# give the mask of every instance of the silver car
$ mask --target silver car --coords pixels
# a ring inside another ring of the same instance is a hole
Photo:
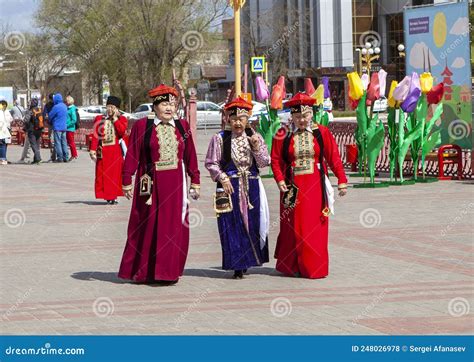
[[[146,104],[141,104],[136,108],[132,114],[132,117],[135,119],[139,119],[143,118],[148,117],[149,114],[153,113],[153,107],[152,103],[144,103]]]
[[[213,102],[205,101],[197,101],[197,129],[217,128],[221,128],[221,107]]]

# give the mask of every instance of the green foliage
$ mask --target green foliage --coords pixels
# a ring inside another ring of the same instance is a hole
[[[393,181],[395,172],[396,162],[398,158],[398,124],[395,119],[397,113],[395,108],[390,107],[388,110],[387,122],[389,139],[390,143],[389,142],[390,147],[389,151],[390,169],[390,180]]]
[[[109,79],[112,92],[120,96],[126,102],[132,94],[132,103],[136,104],[148,99],[145,91],[160,83],[172,84],[172,68],[176,69],[178,78],[182,79],[184,69],[190,62],[199,58],[203,51],[212,50],[215,46],[218,36],[214,30],[216,20],[226,12],[228,4],[225,0],[194,1],[188,0],[144,0],[140,1],[114,0],[93,1],[87,0],[43,0],[37,12],[37,23],[54,41],[57,50],[72,56],[77,68],[86,74],[96,88],[96,93],[101,94],[100,86],[104,75]]]
[[[269,152],[271,152],[273,138],[275,134],[281,126],[279,118],[277,114],[277,110],[269,109],[269,115],[268,119],[263,113],[260,117],[260,120],[257,128],[257,132],[261,134],[267,146]]]
[[[412,143],[420,137],[422,133],[423,123],[420,122],[416,124],[413,119],[415,116],[413,111],[408,116],[407,126],[409,124],[412,126],[406,128],[407,130],[403,137],[399,137],[399,150],[398,159],[400,174],[400,179],[403,183],[403,163],[410,147]],[[399,123],[399,127],[404,128],[404,121],[403,123]],[[404,120],[403,112],[400,111],[400,115]]]
[[[431,119],[425,124],[425,129],[422,147],[422,154],[421,159],[423,175],[423,179],[425,176],[425,158],[428,153],[438,145],[441,143],[441,130],[437,130],[430,134],[431,131],[436,121],[440,118],[443,111],[443,105],[441,102],[436,108]]]

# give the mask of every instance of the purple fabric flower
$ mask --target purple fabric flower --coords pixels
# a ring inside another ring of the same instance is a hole
[[[256,90],[256,96],[257,100],[261,101],[265,101],[269,98],[270,94],[267,86],[265,82],[261,76],[257,76],[255,80]]]
[[[406,98],[401,105],[401,107],[406,113],[412,112],[416,109],[417,102],[421,94],[421,88],[420,84],[419,75],[415,72],[413,72],[411,78],[410,86],[409,89],[408,94]]]
[[[404,78],[396,87],[393,93],[393,97],[395,101],[399,102],[403,102],[406,98],[408,94],[410,86],[411,78],[411,77],[407,75]]]
[[[329,82],[329,78],[327,77],[322,77],[322,83],[324,87],[324,98],[330,98]]]

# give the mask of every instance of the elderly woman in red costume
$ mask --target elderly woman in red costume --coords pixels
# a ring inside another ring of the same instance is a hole
[[[248,268],[261,265],[269,261],[268,242],[268,231],[269,227],[268,206],[264,188],[259,175],[259,169],[268,166],[270,159],[267,148],[262,137],[247,127],[248,121],[253,105],[239,97],[225,105],[225,110],[229,117],[229,128],[214,135],[211,140],[206,157],[205,164],[212,178],[217,184],[214,202],[223,255],[223,270],[234,270],[234,279],[242,279]]]
[[[94,123],[90,153],[91,159],[96,162],[95,188],[95,195],[97,199],[104,199],[110,204],[118,204],[117,197],[123,196],[122,187],[122,171],[123,161],[122,150],[119,141],[124,135],[127,129],[127,119],[119,111],[121,101],[119,97],[109,96],[106,103],[106,116],[96,116]]]
[[[122,176],[123,189],[126,197],[133,200],[128,229],[128,236],[118,276],[121,278],[146,283],[158,282],[165,285],[175,284],[183,272],[188,252],[189,238],[188,215],[188,197],[187,174],[191,181],[188,194],[194,199],[199,199],[200,176],[194,142],[188,122],[183,119],[175,119],[178,92],[173,88],[162,84],[148,92],[153,101],[154,117],[138,120],[132,128]],[[136,174],[134,185],[131,177]]]
[[[285,106],[290,108],[293,123],[289,129],[281,128],[275,135],[272,146],[271,163],[275,179],[281,192],[280,215],[280,233],[278,237],[275,254],[277,260],[276,269],[289,276],[299,276],[307,278],[325,278],[328,274],[328,217],[334,210],[334,193],[327,177],[327,163],[337,178],[338,182],[339,196],[346,195],[347,180],[335,140],[328,128],[320,125],[312,125],[314,99],[303,93],[297,93]]]

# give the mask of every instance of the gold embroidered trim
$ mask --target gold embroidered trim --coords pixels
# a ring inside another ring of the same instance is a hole
[[[175,131],[173,125],[160,123],[156,127],[156,132],[158,140],[160,158],[155,164],[155,170],[159,171],[175,169],[178,167],[178,142]]]
[[[102,145],[104,146],[115,145],[116,141],[115,126],[114,128],[113,122],[109,119],[105,119],[103,122],[103,136]]]
[[[314,145],[313,141],[314,137],[312,133],[304,131],[302,132],[297,132],[294,137],[295,162],[294,173],[295,177],[296,175],[313,174],[314,172]]]

